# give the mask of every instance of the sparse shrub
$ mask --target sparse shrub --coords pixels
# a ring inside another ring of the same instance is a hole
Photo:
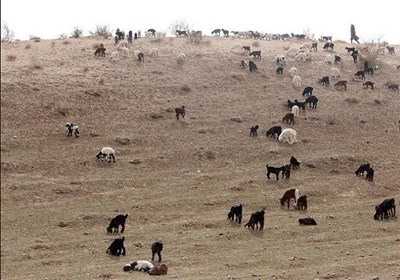
[[[171,35],[176,35],[175,30],[186,31],[189,35],[189,26],[185,20],[176,20],[169,25],[168,30],[169,30]]]
[[[63,33],[59,35],[58,39],[61,40],[67,39],[68,37],[66,33]]]
[[[83,31],[84,30],[77,28],[79,27],[74,27],[74,28],[71,34],[71,38],[78,38],[82,37]]]
[[[255,42],[254,43],[253,41],[252,46],[257,48],[260,47],[260,43],[257,41]]]
[[[13,41],[15,34],[15,32],[9,28],[8,24],[5,22],[3,22],[1,38],[2,43],[3,42],[9,42],[9,43]]]
[[[181,90],[186,92],[190,92],[191,90],[190,86],[186,84],[182,85],[180,88]]]
[[[25,49],[30,49],[31,47],[30,43],[29,45],[28,43],[25,47]]]
[[[95,31],[93,32],[89,31],[89,34],[93,36],[97,36],[104,37],[104,39],[108,39],[108,38],[113,36],[111,31],[110,30],[108,26],[104,25],[103,26],[97,25]]]
[[[6,56],[7,61],[15,61],[17,57],[15,56],[17,55],[11,54],[10,54]]]
[[[42,70],[43,68],[43,66],[38,63],[33,63],[31,67],[31,69],[36,70]]]
[[[379,105],[383,103],[381,102],[383,101],[376,99],[375,98],[374,103]]]
[[[356,104],[360,102],[359,101],[357,98],[353,97],[349,97],[345,99],[345,101],[352,104]]]
[[[236,80],[240,81],[244,81],[246,80],[246,76],[244,74],[240,73],[235,73],[231,74],[231,77]]]
[[[100,77],[99,84],[101,85],[105,85],[106,80],[105,79],[103,76],[101,79]]]

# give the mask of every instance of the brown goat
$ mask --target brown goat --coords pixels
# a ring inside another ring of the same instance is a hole
[[[285,193],[281,199],[280,202],[281,202],[281,206],[284,206],[285,202],[287,202],[287,207],[290,208],[290,199],[294,198],[295,204],[297,207],[297,200],[300,195],[299,190],[297,189],[289,189],[289,190],[285,192]]]

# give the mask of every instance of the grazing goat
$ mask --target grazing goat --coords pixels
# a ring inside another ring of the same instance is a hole
[[[125,223],[128,216],[128,214],[124,215],[118,215],[111,220],[109,225],[107,228],[107,233],[118,233],[119,231],[119,226],[121,226],[121,232],[119,233],[123,233],[125,229]]]
[[[182,116],[183,120],[185,116],[185,106],[181,106],[179,109],[179,107],[175,108],[176,116],[177,120],[179,120],[179,116]]]
[[[297,207],[297,203],[299,196],[300,198],[300,193],[298,189],[294,189],[294,188],[286,191],[283,196],[280,200],[281,204],[281,206],[284,206],[286,201],[287,203],[288,210],[290,207],[290,199],[294,199],[295,204],[294,202],[295,207]]]
[[[297,75],[299,72],[297,68],[295,67],[291,67],[290,71],[289,69],[289,74],[293,77]]]
[[[362,80],[365,80],[365,71],[364,70],[361,70],[357,71],[354,75],[354,76],[359,77],[361,77]]]
[[[251,50],[250,46],[243,46],[242,48],[246,51],[250,53],[251,51]]]
[[[115,157],[115,150],[109,147],[104,147],[96,154],[96,158],[99,159],[101,158],[107,160],[107,158],[109,163],[110,163],[112,158],[114,163],[116,162]]]
[[[371,168],[369,163],[365,164],[360,165],[360,167],[355,171],[355,175],[359,176],[363,176],[364,174],[364,172],[369,172],[367,171]]]
[[[240,68],[242,69],[246,69],[247,67],[247,63],[243,60],[241,60]]]
[[[341,62],[341,57],[337,55],[335,55],[334,62],[336,64],[339,62]]]
[[[176,30],[175,31],[177,37],[183,37],[181,36],[187,37],[188,35],[186,31]]]
[[[321,78],[317,81],[324,86],[328,86],[330,85],[329,78],[328,76],[325,76]]]
[[[285,165],[283,166],[284,168],[282,172],[282,181],[284,178],[289,179],[290,177],[291,170],[290,165]]]
[[[323,49],[329,50],[333,50],[334,46],[334,43],[328,42],[326,42],[323,47]]]
[[[313,50],[317,51],[318,42],[317,44],[317,42],[313,42],[311,45],[311,50],[315,49]]]
[[[152,261],[154,261],[154,258],[157,253],[158,256],[158,262],[161,262],[161,252],[163,249],[163,243],[160,241],[156,241],[151,245],[152,257]]]
[[[249,68],[250,72],[253,72],[259,69],[257,67],[256,65],[253,61],[249,61]]]
[[[156,33],[156,30],[151,28],[152,29],[148,29],[147,32],[148,33],[150,33],[152,37],[155,37]]]
[[[282,142],[287,142],[290,144],[296,143],[297,141],[297,137],[296,139],[297,133],[294,129],[288,128],[285,129],[284,128],[278,138],[279,141]]]
[[[314,218],[310,217],[306,217],[308,218],[300,218],[299,220],[299,224],[302,225],[317,225],[317,224]]]
[[[283,173],[285,169],[285,166],[277,167],[273,167],[268,165],[268,164],[266,165],[267,173],[267,178],[271,180],[270,175],[272,173],[276,175],[277,180],[279,180],[279,174],[282,170]]]
[[[302,96],[303,94],[303,98],[305,95],[311,96],[309,95],[312,95],[313,87],[309,86],[307,86],[303,91]]]
[[[96,56],[98,55],[100,57],[105,57],[106,53],[105,54],[106,49],[104,47],[100,47],[98,48],[97,48],[94,54]]]
[[[374,174],[374,170],[375,169],[371,168],[367,171],[366,179],[371,182],[373,181]]]
[[[254,56],[252,57],[257,58],[261,59],[261,51],[253,51],[249,53],[249,56]]]
[[[387,86],[389,87],[388,88],[394,91],[399,91],[399,85],[397,84],[391,84]]]
[[[298,169],[300,167],[300,163],[293,155],[290,159],[290,166],[291,166],[293,170]]]
[[[284,68],[282,66],[278,66],[280,67],[277,67],[276,72],[276,74],[280,75],[284,74],[283,73]]]
[[[108,253],[115,256],[125,255],[126,253],[126,251],[123,242],[124,244],[125,237],[121,237],[123,238],[118,238],[113,241],[106,251],[106,253]]]
[[[144,55],[141,51],[140,53],[138,53],[137,57],[139,62],[144,62]]]
[[[155,266],[151,269],[148,272],[149,275],[163,275],[167,274],[168,270],[168,266],[165,264],[161,264],[159,267]]]
[[[301,210],[305,210],[306,212],[308,204],[307,203],[307,196],[305,195],[300,196],[297,200],[297,209]]]
[[[374,67],[366,67],[368,68],[364,68],[365,74],[368,74],[373,76],[374,74]]]
[[[72,123],[67,122],[65,126],[66,126],[68,133],[67,132],[67,137],[73,136],[71,135],[74,134],[77,139],[79,136],[79,130],[77,125]]]
[[[373,91],[374,89],[374,83],[370,81],[366,81],[368,82],[364,82],[363,85],[363,86],[367,88],[370,87]]]
[[[393,198],[388,198],[390,199],[386,199],[380,204],[375,207],[376,212],[373,219],[378,220],[380,217],[381,221],[383,219],[387,219],[389,218],[389,214],[391,214],[391,217],[395,217],[396,216],[396,212],[395,199]]]
[[[258,125],[255,126],[250,128],[250,136],[255,137],[257,136],[257,131],[259,127]]]
[[[215,29],[210,33],[214,35],[220,36],[221,29]]]
[[[244,227],[252,228],[254,231],[254,229],[258,229],[258,224],[259,226],[259,231],[262,231],[264,227],[264,217],[265,211],[263,210],[259,210],[261,211],[257,211],[251,214],[250,220],[246,223]]]
[[[278,54],[277,56],[276,54],[274,61],[275,59],[276,64],[281,66],[285,66],[286,62],[285,63],[285,58],[283,54]]]
[[[309,103],[310,108],[316,109],[317,107],[318,98],[315,96],[309,96],[305,101],[305,103]]]
[[[395,55],[395,50],[394,46],[386,46],[387,49],[390,55]]]
[[[337,82],[334,84],[334,86],[336,89],[343,88],[345,90],[347,90],[347,81],[345,80],[341,80]]]
[[[295,75],[292,80],[294,88],[295,87],[301,87],[301,77],[297,75]]]
[[[296,105],[292,106],[291,114],[292,112],[296,118],[297,117],[299,116],[299,110],[300,112],[299,106]]]
[[[233,220],[231,221],[235,220],[238,224],[241,224],[242,218],[243,208],[242,204],[238,204],[240,205],[235,205],[231,207],[230,212],[228,214],[228,219]]]
[[[353,52],[351,55],[353,59],[353,62],[356,63],[357,63],[358,57],[358,52]]]
[[[275,135],[277,135],[276,137],[277,139],[282,131],[282,127],[280,126],[274,126],[270,128],[266,133],[266,137],[270,137],[275,138]]]
[[[356,50],[355,47],[345,47],[346,51],[347,49],[347,54],[350,54],[352,51],[352,53]]]
[[[339,69],[334,67],[330,69],[330,72],[332,77],[341,77],[341,73]]]
[[[286,121],[286,123],[290,125],[291,124],[295,125],[294,124],[294,113],[288,113],[283,117],[282,121]]]

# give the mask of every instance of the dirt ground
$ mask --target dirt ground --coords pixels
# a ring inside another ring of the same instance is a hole
[[[256,41],[248,39],[206,37],[195,44],[184,38],[138,39],[129,46],[130,54],[116,62],[94,56],[95,47],[103,42],[108,53],[115,49],[112,39],[90,38],[59,40],[22,41],[1,45],[1,278],[10,280],[35,279],[148,279],[152,277],[142,272],[123,272],[123,265],[140,259],[151,260],[151,245],[157,238],[164,243],[163,260],[169,268],[165,279],[369,279],[378,276],[382,279],[400,279],[400,225],[397,218],[381,221],[373,220],[374,206],[393,196],[398,206],[400,199],[400,135],[399,131],[400,93],[389,90],[385,83],[400,83],[400,55],[380,54],[375,61],[380,67],[379,71],[365,79],[375,82],[375,90],[365,89],[354,73],[363,66],[363,59],[356,65],[345,49],[350,43],[336,42],[334,51],[322,50],[321,42],[310,63],[293,60],[285,54],[290,48],[299,48],[304,41]],[[105,233],[110,219],[118,214],[129,214],[125,232],[126,256],[115,257],[105,254],[108,245],[120,235]],[[313,93],[319,100],[317,109],[305,108],[292,126],[281,122],[287,111],[286,100],[303,100],[302,91],[307,84],[315,88]],[[295,187],[308,197],[308,212],[281,208],[279,200],[285,191]],[[290,156],[295,156],[302,164],[287,180],[266,179],[265,165],[278,166],[289,163]],[[299,142],[291,145],[266,138],[265,132],[274,125],[295,128]],[[318,85],[317,79],[329,74],[332,67],[337,67],[348,82],[347,92],[333,87],[338,78],[332,79],[329,88]],[[243,228],[251,213],[265,207],[265,227],[263,233]],[[226,219],[231,205],[243,203],[243,222],[240,226]],[[359,166],[368,162],[375,169],[374,182],[369,182],[353,173]],[[116,149],[116,163],[101,162],[94,157],[106,145]],[[287,64],[282,77],[275,74],[276,65],[273,59],[278,53],[286,55]],[[294,89],[288,70],[293,66],[298,67],[303,87]],[[66,137],[65,122],[78,123],[80,138]],[[262,60],[252,59],[241,49],[245,45],[262,52]],[[257,63],[258,71],[254,73],[239,68],[241,59]],[[298,218],[313,216],[319,225],[313,227],[299,226]],[[328,65],[324,60],[327,53],[342,56],[342,63]],[[186,117],[177,121],[174,107],[186,106]],[[146,55],[142,65],[132,55],[137,48]],[[249,137],[250,127],[260,125],[257,137]],[[176,55],[186,53],[186,62],[179,67]],[[147,55],[152,48],[159,48],[158,58]],[[371,45],[353,45],[360,50]]]

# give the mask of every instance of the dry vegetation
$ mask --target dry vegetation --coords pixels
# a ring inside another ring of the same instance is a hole
[[[343,47],[351,44],[335,43],[335,51],[344,58],[339,70],[348,82],[347,92],[319,86],[316,78],[329,74],[330,66],[323,63],[326,52],[318,51],[310,63],[299,63],[289,59],[283,76],[276,76],[273,56],[302,44],[296,41],[276,42],[207,38],[191,44],[186,38],[136,40],[130,50],[140,49],[146,53],[155,46],[160,50],[160,57],[146,57],[145,64],[137,64],[133,55],[116,62],[94,57],[93,47],[103,42],[108,53],[114,49],[113,40],[81,38],[52,44],[47,40],[33,39],[37,43],[17,42],[1,46],[1,279],[150,279],[147,274],[122,272],[123,264],[151,257],[150,245],[157,238],[164,242],[163,260],[169,267],[167,279],[368,279],[376,275],[384,279],[400,279],[400,225],[398,219],[373,221],[374,206],[389,197],[395,197],[398,206],[400,201],[400,136],[396,126],[400,116],[400,94],[387,90],[386,81],[399,82],[399,56],[379,55],[380,72],[369,79],[375,82],[375,91],[363,89],[361,81],[353,79],[357,68]],[[287,110],[284,106],[287,99],[302,99],[301,90],[293,88],[287,70],[294,66],[299,67],[303,86],[312,85],[319,101],[317,110],[306,109],[296,121],[299,142],[293,145],[282,144],[265,137],[265,130],[280,123]],[[125,232],[127,257],[110,257],[104,253],[115,236],[106,235],[109,219],[120,213],[129,215]],[[287,189],[295,186],[310,199],[308,213],[280,208],[279,199]],[[279,166],[287,163],[293,154],[302,163],[301,168],[293,172],[289,180],[266,180],[265,165]],[[240,60],[249,56],[234,44],[257,46],[262,52],[263,60],[255,60],[260,71],[254,73],[239,69]],[[266,222],[264,233],[254,232],[243,227],[252,211],[266,208]],[[117,152],[115,165],[96,161],[95,154],[103,146],[112,146]],[[244,204],[243,224],[238,226],[226,220],[230,206],[238,203]],[[358,166],[367,162],[375,169],[375,181],[370,183],[353,175]],[[65,122],[77,122],[81,133],[81,138],[66,138]],[[312,215],[319,224],[314,227],[300,227],[297,219]],[[184,104],[187,110],[185,120],[176,120],[174,108]],[[249,137],[249,129],[256,124],[260,126],[258,138]],[[182,52],[188,55],[184,65],[177,66],[176,56]]]

